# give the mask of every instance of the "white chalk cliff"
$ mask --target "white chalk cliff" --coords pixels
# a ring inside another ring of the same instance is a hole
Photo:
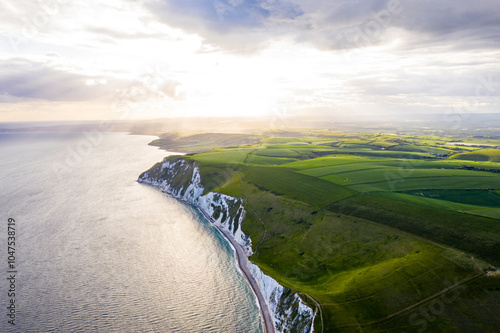
[[[158,163],[149,170],[140,175],[139,182],[155,186],[174,197],[196,206],[206,214],[211,217],[216,225],[227,230],[246,252],[249,257],[252,253],[252,240],[242,232],[241,228],[245,215],[245,210],[243,206],[243,199],[228,196],[220,193],[210,192],[202,196],[204,189],[201,183],[200,171],[195,162],[180,158],[171,159],[167,157],[162,162]],[[248,265],[265,299],[273,319],[276,332],[299,332],[304,333],[313,332],[314,311],[302,301],[298,295],[293,293],[288,289],[280,285],[273,279],[262,272],[259,267],[249,262]]]

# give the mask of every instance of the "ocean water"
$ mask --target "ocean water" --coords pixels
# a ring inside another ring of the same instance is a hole
[[[123,133],[112,133],[85,135],[81,133],[23,133],[19,134],[0,134],[0,219],[3,223],[0,236],[0,332],[261,332],[259,311],[251,290],[237,268],[232,250],[223,238],[197,211],[153,188],[136,182],[138,175],[163,158],[167,153],[146,145],[153,137],[127,135]],[[8,324],[9,288],[7,258],[7,225],[9,217],[16,220],[15,268],[17,272],[15,284],[16,326]]]

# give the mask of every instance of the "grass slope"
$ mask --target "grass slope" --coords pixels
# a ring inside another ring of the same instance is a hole
[[[150,143],[150,145],[157,146],[168,151],[175,152],[183,152],[190,153],[208,151],[215,148],[220,148],[232,146],[249,145],[259,142],[261,137],[256,135],[240,134],[212,133],[206,133],[181,136],[183,135],[169,133],[165,133],[155,140]]]
[[[474,161],[483,161],[500,162],[500,149],[483,149],[481,150],[477,150],[470,152],[457,154],[452,156],[451,158],[456,159]]]
[[[247,214],[242,230],[254,240],[255,253],[251,260],[259,265],[265,273],[274,277],[278,282],[294,291],[308,294],[321,304],[324,332],[353,332],[370,323],[379,321],[447,288],[446,282],[465,279],[481,273],[482,268],[469,258],[454,250],[445,249],[415,238],[397,229],[351,216],[332,214],[305,203],[264,191],[244,180],[236,178],[218,190],[225,194],[244,197]],[[371,325],[366,332],[381,332],[382,323]],[[321,331],[321,322],[318,317],[315,331]],[[462,314],[462,319],[468,319]]]
[[[187,157],[198,162],[206,191],[215,191],[242,198],[247,212],[242,228],[253,240],[254,256],[250,259],[280,283],[296,292],[307,294],[321,304],[321,311],[315,323],[315,331],[342,332],[492,331],[497,327],[493,320],[499,311],[500,277],[497,273],[483,275],[489,264],[500,265],[500,220],[458,212],[462,211],[499,217],[495,191],[469,190],[465,188],[490,189],[500,185],[499,164],[490,161],[478,162],[436,158],[435,154],[442,154],[452,150],[457,154],[473,152],[478,148],[445,146],[449,138],[346,133],[322,130],[323,137],[277,137],[263,140],[260,145],[243,148],[219,149]],[[361,192],[374,191],[372,195]]]
[[[405,192],[406,194],[444,201],[449,201],[457,203],[487,207],[500,208],[500,195],[499,191],[489,190],[419,190],[415,191],[411,191]]]
[[[496,265],[500,265],[500,222],[496,220],[457,212],[436,209],[376,196],[365,194],[343,200],[328,207],[332,211],[364,218],[409,232],[424,238],[459,249],[464,250]]]
[[[248,154],[255,149],[239,148],[235,148],[233,149],[215,149],[208,152],[203,153],[190,156],[190,159],[195,160],[204,164],[205,165],[217,165],[242,164],[246,159]]]
[[[373,183],[369,182],[349,186],[351,189],[362,192],[381,191],[406,191],[424,189],[500,189],[500,177],[481,177],[471,176],[449,177],[444,177],[400,178],[396,175],[391,174],[387,174],[387,179],[382,181],[374,182]],[[329,179],[327,175],[326,179],[334,182],[339,180],[332,177]]]
[[[317,206],[323,207],[337,201],[357,194],[357,192],[335,184],[313,177],[296,173],[290,170],[284,168],[268,167],[247,166],[242,169],[246,180],[264,189],[296,199]]]
[[[245,160],[244,161],[245,164],[254,165],[279,165],[297,161],[297,160],[292,158],[272,157],[255,155],[249,154]]]

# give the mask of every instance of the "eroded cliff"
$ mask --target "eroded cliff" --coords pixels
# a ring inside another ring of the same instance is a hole
[[[174,197],[184,201],[199,208],[214,224],[226,230],[245,251],[248,257],[252,254],[252,240],[242,232],[242,225],[245,215],[244,203],[242,199],[229,196],[221,193],[211,192],[203,195],[204,189],[201,183],[200,170],[194,161],[178,157],[172,158],[167,157],[162,162],[155,165],[150,169],[139,176],[139,182],[155,186]],[[259,286],[271,314],[276,332],[313,332],[314,310],[307,306],[298,295],[293,293],[287,288],[280,285],[273,279],[262,272],[259,267],[249,262],[248,267]]]

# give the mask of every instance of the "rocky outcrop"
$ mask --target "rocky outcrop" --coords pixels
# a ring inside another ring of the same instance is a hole
[[[242,232],[241,226],[245,216],[245,211],[242,199],[229,196],[220,193],[210,192],[203,195],[204,189],[201,183],[201,178],[199,169],[194,161],[178,157],[167,157],[162,162],[155,165],[147,171],[140,175],[138,182],[152,185],[173,196],[197,207],[218,226],[228,231],[235,240],[245,251],[249,257],[252,253],[252,243],[250,238]],[[272,316],[276,332],[313,332],[314,311],[306,305],[298,295],[280,285],[273,279],[262,272],[257,265],[248,263],[249,268],[260,287]]]

